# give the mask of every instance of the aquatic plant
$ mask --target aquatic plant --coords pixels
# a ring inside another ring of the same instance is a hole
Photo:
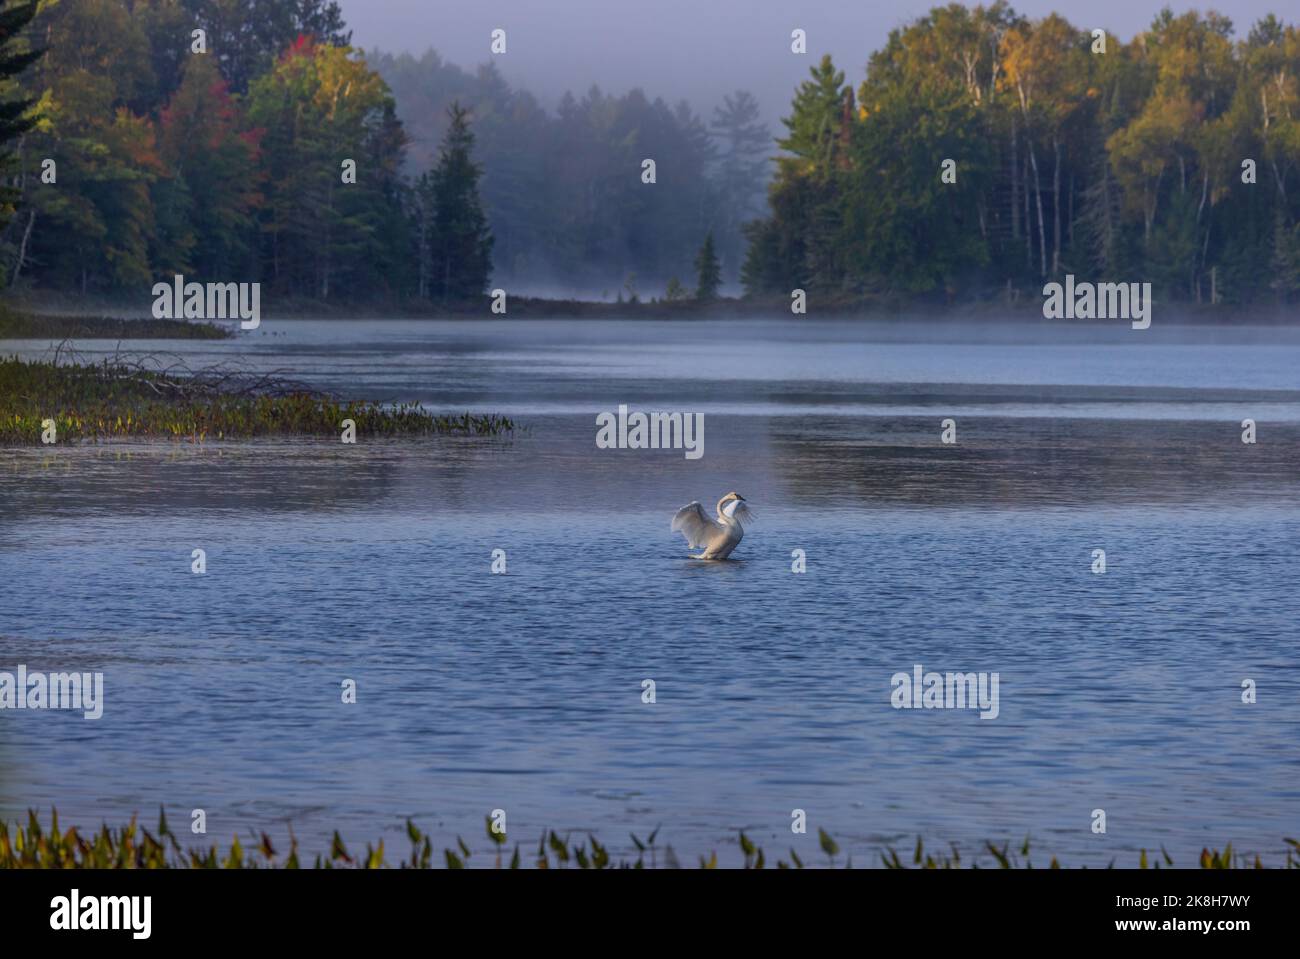
[[[322,868],[388,868],[383,841],[367,846],[364,854],[352,855],[337,830],[333,835],[328,854],[318,854],[305,865],[291,830],[289,850],[283,855],[264,831],[247,847],[236,835],[224,853],[215,845],[184,849],[161,809],[157,830],[152,834],[134,819],[117,830],[104,824],[98,832],[83,834],[75,827],[62,830],[56,810],[52,810],[49,828],[44,827],[35,811],[29,811],[27,825],[0,821],[0,869],[159,869]],[[487,834],[495,855],[493,868],[520,869],[527,862],[537,869],[659,868],[660,858],[656,849],[657,827],[644,842],[632,833],[637,859],[613,859],[609,848],[588,831],[575,841],[573,834],[544,830],[531,857],[516,841],[508,860],[503,858],[508,841],[506,833],[494,831],[491,818],[487,818]],[[438,861],[450,869],[467,869],[474,852],[463,837],[436,858],[432,838],[407,819],[406,832],[412,848],[409,856],[395,864],[400,868],[429,869]],[[919,837],[909,865],[890,847],[880,858],[886,868],[961,869],[963,858],[954,844],[948,853],[927,854]],[[1222,851],[1203,849],[1198,863],[1202,869],[1265,868],[1258,855],[1248,863],[1228,845]],[[1032,869],[1027,838],[1017,852],[1006,845],[985,844],[994,866],[1004,869]],[[765,869],[769,859],[741,830],[738,837],[746,869]],[[832,868],[841,849],[829,834],[819,829],[819,846]],[[1300,869],[1300,841],[1288,838],[1285,869]],[[789,861],[777,858],[774,869],[805,868],[800,856],[791,848]],[[682,868],[671,845],[663,849],[663,868]],[[701,869],[718,867],[716,851],[698,858]],[[1142,851],[1137,868],[1150,868],[1146,850]],[[1162,848],[1163,865],[1172,867],[1173,861]],[[1054,856],[1048,868],[1062,868]],[[965,863],[978,869],[978,858]],[[852,868],[851,857],[843,867]]]
[[[385,437],[416,434],[497,435],[515,428],[510,419],[494,414],[434,415],[417,404],[384,405],[363,401],[342,401],[275,373],[252,373],[221,365],[192,371],[178,360],[165,365],[163,357],[119,354],[98,364],[67,363],[56,350],[52,360],[0,359],[0,444],[40,444],[47,419],[54,424],[56,442],[116,438],[161,438],[196,441],[291,435],[340,436],[344,420],[353,420],[357,437]]]

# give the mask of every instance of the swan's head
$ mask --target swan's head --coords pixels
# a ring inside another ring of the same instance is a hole
[[[745,519],[750,519],[752,515],[743,496],[733,491],[726,494],[718,503],[718,511],[720,515],[738,520]]]

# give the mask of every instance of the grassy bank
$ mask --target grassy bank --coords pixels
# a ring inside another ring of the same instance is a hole
[[[587,869],[628,868],[681,868],[683,864],[671,846],[656,846],[658,828],[644,839],[631,835],[637,858],[614,860],[608,848],[589,832],[576,842],[572,836],[545,830],[535,845],[510,842],[506,834],[493,832],[491,818],[485,820],[488,848],[475,851],[462,839],[436,856],[431,839],[408,819],[405,830],[412,849],[408,856],[389,862],[383,840],[354,855],[336,831],[330,849],[305,860],[294,839],[286,850],[278,850],[264,832],[246,847],[237,836],[225,850],[213,845],[185,849],[161,810],[155,834],[140,826],[135,819],[119,830],[103,825],[98,832],[82,834],[76,827],[61,830],[55,810],[47,829],[32,811],[25,826],[0,822],[0,869],[45,869],[290,868],[464,868],[481,863],[490,868]],[[945,869],[986,866],[1005,869],[1035,868],[1027,839],[1017,848],[989,843],[976,856],[963,858],[954,845],[948,853],[927,853],[919,837],[914,849],[902,854],[890,847],[880,852],[878,862],[866,863],[893,869]],[[741,832],[737,838],[746,869],[803,869],[806,864],[792,848],[788,858],[769,857]],[[1266,868],[1258,857],[1248,862],[1228,845],[1223,851],[1204,849],[1198,862],[1201,869]],[[818,830],[819,865],[852,868],[853,862],[828,833]],[[1168,854],[1149,856],[1144,849],[1134,867],[1161,869],[1175,866]],[[1300,870],[1300,842],[1286,838],[1289,848],[1283,868]],[[718,868],[716,851],[698,858],[699,868]],[[1049,859],[1045,868],[1062,868],[1056,858]]]
[[[217,439],[222,440],[310,434],[340,439],[346,419],[353,421],[357,438],[428,434],[496,435],[514,429],[511,420],[495,415],[436,416],[417,406],[384,407],[371,402],[343,402],[274,375],[251,374],[220,367],[194,372],[174,366],[160,369],[154,360],[115,360],[92,365],[0,358],[0,444],[41,444],[53,424],[54,443],[117,438]]]
[[[227,339],[234,336],[233,326],[220,326],[212,323],[177,320],[141,319],[125,319],[115,317],[41,314],[9,309],[0,309],[0,339],[167,339],[204,340]]]

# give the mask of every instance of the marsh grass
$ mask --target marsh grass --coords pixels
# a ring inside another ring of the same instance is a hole
[[[35,811],[29,811],[27,824],[0,822],[0,869],[109,869],[390,868],[428,869],[440,864],[450,869],[468,869],[475,853],[462,837],[436,857],[432,839],[408,819],[405,830],[412,847],[409,856],[393,864],[386,861],[383,840],[354,856],[336,830],[328,852],[305,862],[291,833],[288,851],[277,850],[265,832],[245,846],[236,835],[224,852],[215,845],[184,849],[161,809],[157,830],[153,834],[133,820],[117,830],[104,824],[98,832],[82,834],[76,827],[61,830],[56,809],[46,829]],[[504,832],[493,832],[491,817],[484,819],[491,848],[486,856],[488,868],[520,869],[528,866],[539,869],[682,868],[671,846],[657,847],[658,827],[644,840],[630,835],[637,858],[615,860],[607,847],[589,832],[575,840],[573,834],[544,830],[535,848],[515,842],[507,855],[508,837]],[[1033,869],[1028,838],[1016,849],[987,842],[983,851],[991,860],[978,856],[964,860],[954,844],[947,853],[927,853],[919,837],[913,854],[905,860],[892,848],[881,854],[882,866],[893,869],[940,869],[969,868]],[[787,859],[771,859],[741,831],[738,838],[746,869],[803,869],[805,864],[792,848]],[[1203,849],[1198,863],[1201,869],[1265,868],[1258,855],[1249,863],[1228,845],[1222,851]],[[839,867],[840,847],[828,833],[819,829],[819,847],[829,867]],[[1137,866],[1141,869],[1171,867],[1174,862],[1162,848],[1159,862],[1142,850]],[[1288,838],[1285,869],[1300,869],[1300,841]],[[699,857],[699,868],[718,868],[716,851]],[[1054,856],[1047,868],[1063,868]],[[852,869],[851,856],[841,864]]]
[[[0,444],[40,444],[45,419],[55,421],[57,443],[87,440],[153,438],[195,441],[294,435],[340,436],[344,419],[354,420],[358,438],[434,434],[495,435],[513,430],[512,421],[497,414],[448,416],[432,415],[417,404],[388,406],[362,401],[343,402],[275,373],[254,374],[221,365],[195,371],[162,355],[118,354],[97,364],[79,362],[60,345],[49,360],[0,359]]]

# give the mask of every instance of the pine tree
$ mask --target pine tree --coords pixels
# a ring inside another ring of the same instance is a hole
[[[696,300],[708,302],[717,298],[721,278],[719,261],[715,252],[713,234],[709,231],[695,261],[697,278]]]
[[[723,105],[715,109],[711,127],[713,135],[720,145],[720,155],[716,171],[718,182],[718,220],[720,227],[720,254],[729,272],[734,274],[743,257],[743,224],[753,218],[761,209],[773,141],[767,126],[761,122],[759,102],[748,91],[740,90],[733,96],[725,96]]]
[[[840,187],[847,158],[847,140],[853,115],[852,90],[844,85],[844,72],[836,70],[829,54],[810,70],[811,79],[803,82],[795,93],[790,116],[782,120],[789,134],[777,144],[791,155],[778,158],[778,173],[769,190],[770,218],[745,226],[750,243],[742,270],[742,280],[748,294],[769,293],[800,287],[815,289],[838,289],[842,279],[841,206]]]
[[[265,184],[265,202],[260,209],[263,269],[270,274],[276,293],[328,299],[358,299],[390,291],[389,278],[399,275],[404,264],[393,263],[394,250],[406,248],[387,234],[403,221],[398,176],[405,141],[386,84],[352,48],[323,45],[302,37],[269,73],[253,81],[248,100],[248,126],[263,131],[258,154]],[[348,158],[356,162],[356,182],[343,180],[343,163]]]
[[[1300,289],[1300,227],[1288,227],[1283,212],[1279,209],[1275,214],[1272,255],[1271,260],[1271,280],[1269,284],[1275,293],[1279,305],[1285,305]]]
[[[811,79],[803,82],[795,93],[791,116],[782,120],[789,134],[778,142],[780,146],[800,160],[786,160],[781,164],[784,172],[811,167],[822,173],[830,172],[838,148],[843,117],[843,104],[847,91],[844,85],[844,73],[835,69],[831,57],[826,54],[816,67],[810,68]]]
[[[469,130],[468,112],[456,102],[449,109],[450,126],[441,146],[439,160],[435,168],[422,176],[418,188],[419,199],[426,220],[425,243],[428,251],[427,288],[432,297],[444,300],[470,299],[485,293],[492,269],[491,254],[493,239],[477,192],[481,170],[472,159],[474,136]]]
[[[37,12],[37,1],[12,5],[6,4],[0,11],[0,91],[8,92],[21,72],[43,55],[44,50],[26,50],[20,48],[19,35]],[[14,166],[14,151],[8,147],[11,142],[18,139],[35,125],[36,119],[28,114],[35,101],[29,98],[0,100],[0,170],[9,171]],[[0,186],[0,230],[7,226],[14,213],[14,208],[21,191],[7,185]]]

